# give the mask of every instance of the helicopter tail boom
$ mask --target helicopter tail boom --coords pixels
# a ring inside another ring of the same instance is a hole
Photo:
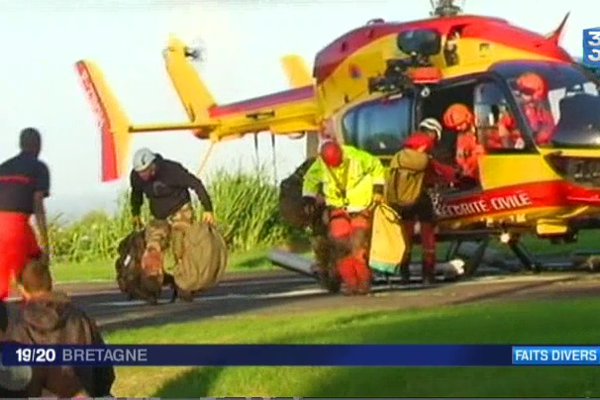
[[[188,116],[188,121],[132,125],[116,98],[106,83],[100,69],[90,60],[79,60],[75,65],[82,84],[98,120],[98,126],[101,133],[101,161],[102,169],[101,180],[105,182],[119,179],[124,172],[132,133],[147,132],[191,130],[196,137],[217,142],[266,131],[276,135],[301,135],[319,130],[317,118],[318,113],[314,86],[306,68],[299,57],[291,56],[282,61],[293,88],[283,91],[228,104],[217,104],[213,96],[196,71],[190,59],[197,57],[197,53],[172,35],[168,47],[163,54],[167,72]]]

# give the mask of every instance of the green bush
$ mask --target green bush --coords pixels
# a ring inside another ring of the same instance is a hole
[[[298,232],[283,223],[278,214],[278,203],[279,189],[272,183],[271,178],[264,168],[259,168],[255,173],[219,171],[213,176],[207,188],[212,199],[217,223],[229,246],[231,252],[241,252],[282,243]],[[84,262],[99,259],[113,258],[116,253],[116,246],[132,229],[129,202],[129,192],[119,195],[117,212],[111,216],[103,212],[93,211],[74,223],[66,224],[58,217],[51,220],[49,230],[53,259],[57,261],[74,262]],[[146,200],[142,212],[143,221],[148,221],[150,216]],[[196,200],[195,208],[200,218],[202,209]]]

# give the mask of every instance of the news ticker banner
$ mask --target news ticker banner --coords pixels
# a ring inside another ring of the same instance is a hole
[[[35,346],[10,343],[1,346],[2,364],[6,366],[33,365],[70,365],[93,366],[105,365],[122,366],[366,366],[390,366],[500,366],[523,365],[600,365],[600,346],[522,346],[500,345],[154,345],[58,346]]]

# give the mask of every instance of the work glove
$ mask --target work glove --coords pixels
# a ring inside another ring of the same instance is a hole
[[[214,215],[212,212],[204,212],[202,218],[203,222],[208,224],[213,225],[215,224],[215,220]]]
[[[525,144],[522,138],[518,138],[515,143],[514,148],[517,149],[523,149],[525,148]]]

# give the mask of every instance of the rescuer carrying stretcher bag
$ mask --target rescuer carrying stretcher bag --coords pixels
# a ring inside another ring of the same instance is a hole
[[[318,269],[327,270],[332,263],[335,274],[340,277],[345,286],[347,295],[366,295],[370,293],[372,278],[367,259],[369,250],[372,211],[370,205],[383,201],[384,170],[380,160],[366,152],[351,146],[341,144],[334,140],[326,140],[321,144],[317,160],[311,165],[304,178],[302,192],[307,208],[319,207],[319,203],[324,203],[327,222],[326,244],[331,250],[315,249],[315,253]]]
[[[142,237],[132,236],[119,250],[121,260],[119,266],[123,272],[128,271],[134,276],[140,271],[142,278],[152,276],[153,295],[156,299],[160,294],[160,288],[166,283],[165,262],[167,250],[171,251],[175,264],[172,281],[177,297],[189,302],[193,300],[194,293],[214,285],[221,276],[227,265],[227,249],[224,241],[217,229],[212,227],[215,223],[211,200],[202,181],[177,162],[166,159],[146,148],[142,148],[135,152],[133,159],[133,169],[130,174],[131,194],[130,202],[133,226],[140,229],[142,225],[141,208],[145,197],[148,198],[151,218],[144,229],[142,246]],[[198,220],[190,195],[190,188],[195,192],[203,208],[202,217]],[[131,267],[133,271],[123,268],[128,253],[136,261]],[[132,287],[142,282],[129,278]],[[121,273],[121,280],[126,281],[127,273]]]

